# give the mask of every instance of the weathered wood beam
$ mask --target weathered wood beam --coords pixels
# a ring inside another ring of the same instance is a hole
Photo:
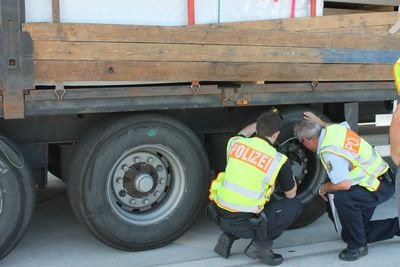
[[[324,2],[331,2],[346,3],[361,4],[380,5],[390,5],[395,6],[399,5],[399,1],[397,0],[378,0],[380,1],[374,0],[330,0]]]
[[[397,60],[400,54],[400,40],[393,46],[398,48],[398,50],[378,50],[373,46],[369,46],[370,49],[356,49],[289,47],[283,45],[279,47],[216,45],[160,44],[124,43],[71,42],[35,41],[35,52],[34,56],[35,60],[68,60],[75,61],[81,60],[120,61],[140,61],[163,62],[247,62],[296,63],[332,63],[371,64],[394,64]],[[375,46],[379,47],[379,43]]]
[[[368,81],[388,81],[393,80],[392,73],[392,65],[342,64],[311,64],[277,63],[223,63],[201,62],[131,62],[127,61],[123,62],[103,61],[43,61],[39,60],[35,62],[35,79],[39,85],[42,82],[61,81],[171,81],[169,82],[198,80],[203,81]]]
[[[351,30],[347,28],[336,29],[338,34],[319,32],[306,32],[270,31],[266,34],[265,30],[254,29],[235,29],[222,27],[218,27],[206,30],[194,27],[165,27],[143,26],[102,25],[84,24],[63,24],[34,23],[24,25],[24,31],[29,32],[35,41],[49,41],[92,42],[135,43],[156,43],[179,44],[200,44],[253,45],[308,47],[364,48],[383,49],[389,49],[395,47],[400,43],[400,34],[395,36],[385,36],[363,35],[369,27],[352,29],[351,35],[342,34],[338,31]],[[387,25],[387,30],[392,25]]]
[[[334,29],[330,30],[330,33],[335,35],[336,34],[340,34],[355,35],[359,36],[360,35],[367,35],[372,37],[375,36],[390,37],[397,36],[395,37],[400,37],[400,33],[396,33],[395,35],[390,35],[389,31],[393,24],[388,25],[378,26],[373,26],[361,28],[362,27],[350,28],[342,28]],[[323,32],[327,32],[324,30],[320,31]],[[313,31],[315,33],[319,31]]]
[[[309,31],[319,31],[324,30],[329,31],[333,29],[377,26],[392,25],[397,21],[398,17],[397,12],[378,12],[374,13],[350,14],[328,16],[312,17],[296,18],[286,19],[266,20],[243,22],[234,22],[221,24],[226,27],[260,29],[269,30],[273,30],[302,31],[300,32]],[[198,27],[205,28],[212,27],[212,25],[194,25],[193,27]]]

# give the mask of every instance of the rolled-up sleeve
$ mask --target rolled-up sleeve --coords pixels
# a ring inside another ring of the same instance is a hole
[[[345,159],[344,158],[339,156],[332,153],[327,152],[323,154],[324,162],[326,162],[328,166],[326,167],[328,168],[327,173],[332,183],[336,184],[346,180],[351,180],[349,168],[350,163]]]

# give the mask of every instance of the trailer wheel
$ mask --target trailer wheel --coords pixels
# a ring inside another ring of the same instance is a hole
[[[299,142],[294,136],[293,130],[296,123],[301,122],[304,111],[311,111],[318,115],[326,121],[330,120],[318,111],[308,109],[304,107],[284,109],[279,113],[282,115],[284,124],[280,134],[278,142],[280,146],[280,150],[289,157],[290,162],[298,187],[297,195],[304,205],[302,213],[292,225],[291,228],[298,228],[309,224],[315,221],[323,215],[326,211],[326,205],[318,193],[319,187],[326,179],[326,173],[320,161],[317,157],[315,153],[309,151],[304,147]],[[282,193],[278,190],[274,195],[275,198],[282,198]]]
[[[32,176],[30,172],[30,168],[15,145],[7,138],[0,136],[0,259],[4,258],[18,243],[22,238],[25,233],[33,212],[35,204],[35,188]]]
[[[183,124],[170,118],[158,115],[141,115],[122,119],[107,126],[93,131],[79,143],[72,157],[68,180],[68,194],[74,211],[82,223],[101,241],[115,248],[132,251],[150,249],[165,245],[175,240],[190,227],[204,207],[209,183],[209,168],[207,156],[197,136]]]

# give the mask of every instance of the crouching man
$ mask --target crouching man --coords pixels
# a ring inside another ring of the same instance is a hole
[[[339,258],[345,261],[353,261],[368,254],[367,243],[389,239],[399,234],[399,222],[397,217],[380,220],[371,220],[377,205],[389,199],[394,193],[393,178],[387,164],[379,155],[372,146],[351,129],[346,121],[340,124],[328,124],[311,112],[305,112],[303,121],[295,126],[295,134],[299,141],[309,150],[317,153],[331,181],[322,184],[319,190],[320,195],[325,198],[326,193],[334,193],[334,203],[337,209],[339,219],[342,226],[341,236],[347,247],[339,253]]]
[[[283,259],[281,255],[273,253],[272,248],[273,240],[280,236],[291,224],[301,212],[302,204],[296,197],[297,186],[286,156],[276,151],[272,145],[278,137],[283,122],[277,112],[268,111],[262,114],[255,123],[251,124],[240,131],[238,135],[230,139],[227,146],[227,165],[224,172],[220,173],[212,183],[209,197],[212,202],[208,205],[208,214],[223,232],[220,236],[214,250],[218,254],[225,258],[229,258],[232,243],[239,238],[253,239],[244,251],[246,255],[254,259],[261,259],[266,265],[280,265]],[[270,197],[277,181],[286,198],[270,202]],[[257,137],[250,137],[255,133]]]

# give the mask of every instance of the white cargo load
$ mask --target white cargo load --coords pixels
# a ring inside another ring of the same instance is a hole
[[[60,0],[60,21],[63,23],[92,23],[115,24],[150,25],[169,26],[188,25],[188,0],[112,0]],[[219,23],[239,21],[260,20],[310,16],[310,0],[194,0],[195,12],[195,24]],[[26,22],[52,22],[52,0],[26,0]],[[323,9],[323,0],[316,0],[316,15],[321,17]]]

